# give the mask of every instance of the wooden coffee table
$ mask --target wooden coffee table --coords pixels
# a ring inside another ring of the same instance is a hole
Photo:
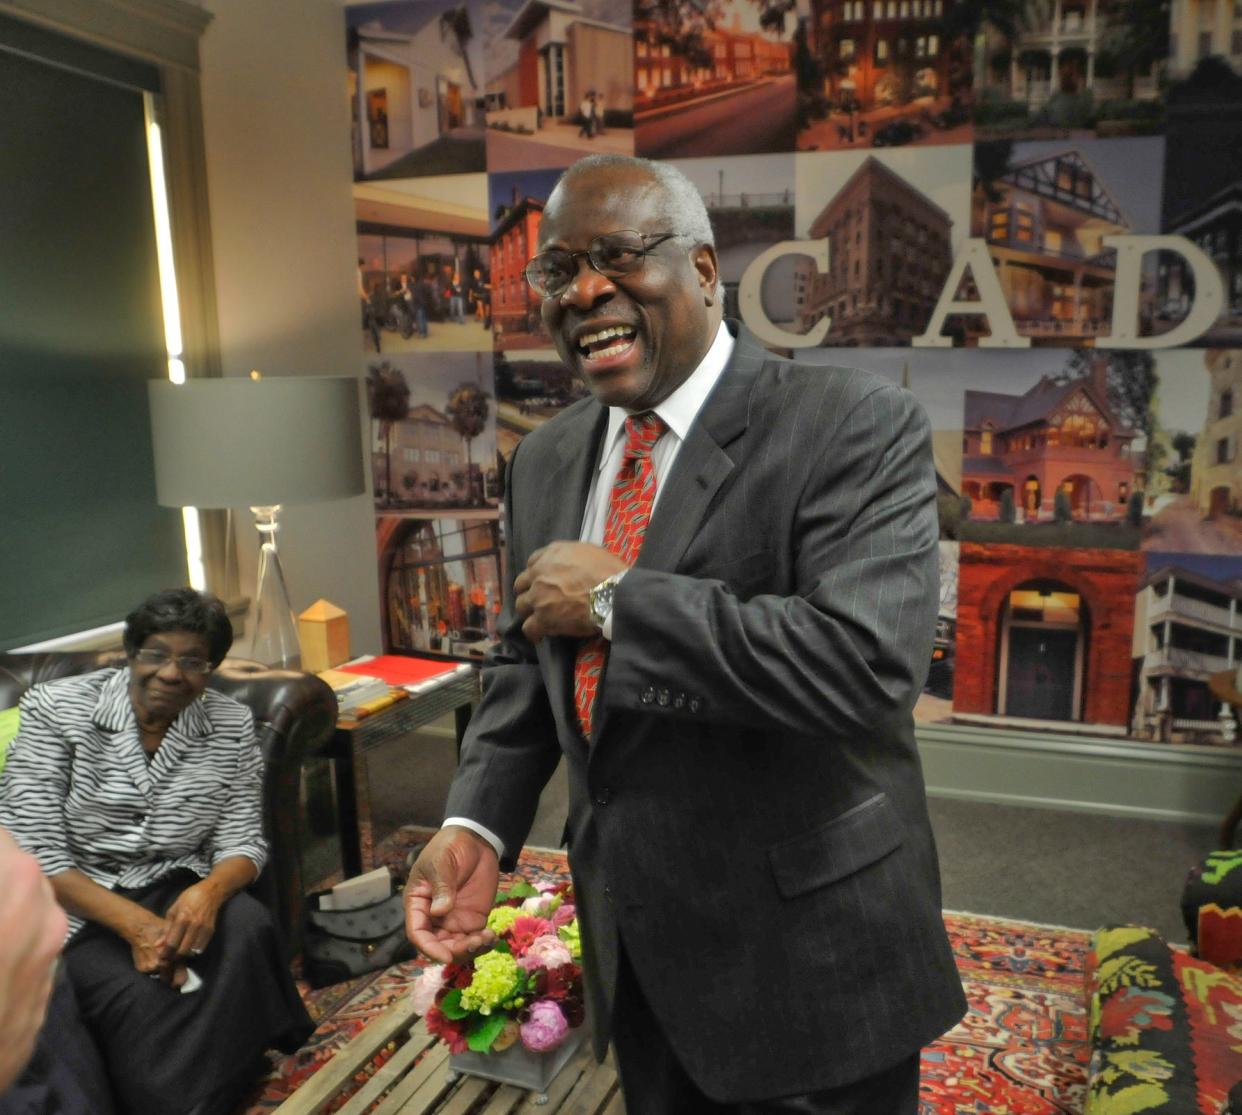
[[[577,1053],[550,1084],[546,1096],[470,1076],[458,1077],[450,1072],[447,1046],[431,1035],[408,1001],[395,1003],[362,1030],[296,1092],[277,1108],[276,1115],[319,1115],[348,1086],[377,1053],[393,1042],[396,1051],[342,1107],[337,1115],[499,1115],[540,1112],[549,1115],[624,1115],[625,1109],[611,1055],[601,1064],[596,1062],[588,1046]]]

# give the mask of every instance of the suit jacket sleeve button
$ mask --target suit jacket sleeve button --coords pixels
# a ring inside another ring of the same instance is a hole
[[[652,704],[656,696],[654,688],[648,685],[640,694],[640,701],[644,704]]]
[[[685,694],[679,692],[673,699],[673,707],[676,709],[682,709],[686,702],[686,698]]]
[[[667,707],[670,702],[670,693],[668,689],[663,688],[658,691],[657,702],[660,707]]]
[[[697,697],[691,697],[689,701],[689,711],[692,713],[697,713],[702,706],[701,699]]]

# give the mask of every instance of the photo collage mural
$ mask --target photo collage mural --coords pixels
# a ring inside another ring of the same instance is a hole
[[[922,721],[1172,744],[1242,746],[1236,721],[1210,688],[1242,655],[1242,0],[635,0],[631,10],[600,0],[392,0],[346,7],[362,351],[372,414],[372,457],[386,649],[478,658],[496,635],[505,549],[500,509],[504,461],[521,436],[585,393],[556,359],[522,270],[536,243],[543,206],[561,170],[590,152],[632,153],[673,163],[697,186],[713,221],[728,311],[774,349],[816,364],[862,367],[908,387],[932,417],[941,525],[941,604],[934,659],[916,715]]]

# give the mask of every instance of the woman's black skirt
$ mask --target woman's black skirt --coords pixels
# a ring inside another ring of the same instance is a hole
[[[314,1027],[282,958],[277,932],[268,910],[244,891],[232,897],[221,909],[213,939],[203,955],[189,963],[202,979],[201,989],[186,994],[134,969],[130,945],[106,928],[89,923],[70,942],[64,955],[84,1022],[101,1050],[119,1111],[129,1115],[179,1115],[213,1094],[252,1082],[257,1059],[270,1047],[292,1053],[306,1041]],[[116,891],[161,916],[183,890],[200,880],[190,872],[180,872],[143,889]]]

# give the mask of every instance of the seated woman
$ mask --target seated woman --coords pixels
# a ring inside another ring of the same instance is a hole
[[[0,823],[38,859],[70,921],[64,960],[83,1020],[102,1053],[119,1111],[129,1115],[227,1115],[266,1064],[265,1049],[295,1050],[314,1029],[281,957],[276,928],[266,908],[242,890],[257,877],[266,857],[261,811],[262,762],[248,708],[206,686],[208,678],[232,645],[232,628],[221,602],[190,588],[156,593],[127,617],[124,638],[128,667],[56,680],[30,689],[21,702],[20,725],[0,781]]]

